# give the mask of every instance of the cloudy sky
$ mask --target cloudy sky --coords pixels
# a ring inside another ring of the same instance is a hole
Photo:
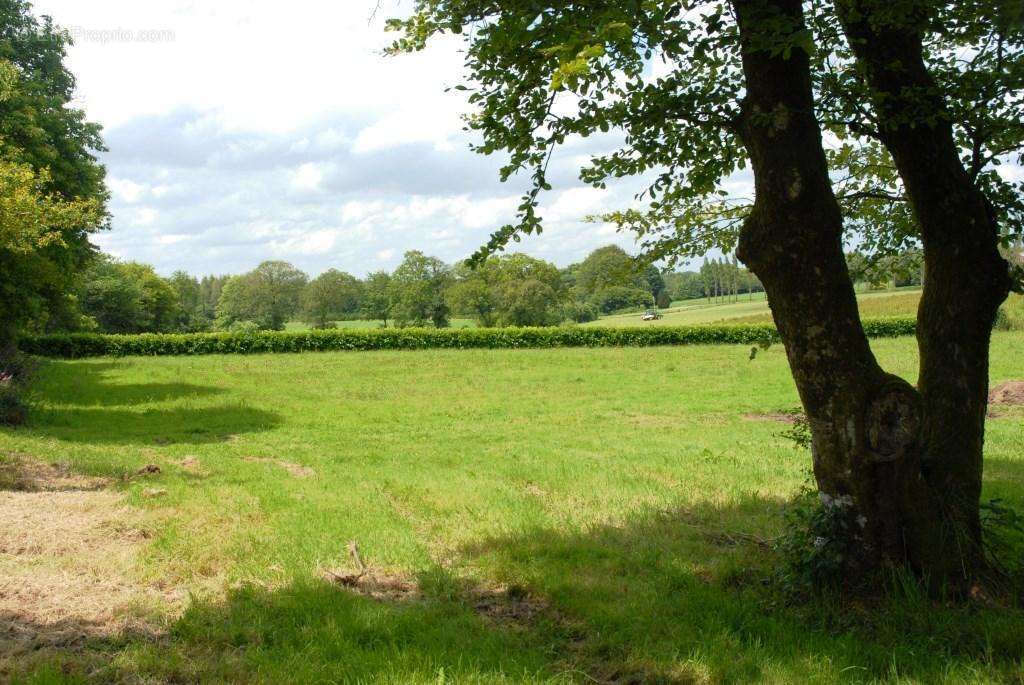
[[[181,268],[197,274],[242,272],[267,259],[286,259],[313,274],[334,266],[358,275],[397,264],[405,250],[421,249],[451,262],[469,255],[497,227],[511,219],[527,179],[501,184],[496,178],[501,159],[470,153],[460,119],[467,106],[458,91],[445,92],[463,73],[458,41],[439,42],[423,54],[384,58],[383,16],[402,7],[397,0],[384,0],[381,15],[371,19],[376,0],[315,1],[219,0],[215,3],[192,0],[36,0],[34,9],[71,31],[77,41],[68,58],[78,81],[78,105],[104,127],[109,152],[104,154],[112,194],[113,228],[96,241],[116,256],[152,263],[164,275]],[[592,140],[564,149],[553,164],[554,190],[544,199],[545,234],[525,239],[517,248],[564,266],[609,241],[632,247],[632,239],[606,226],[583,223],[585,215],[628,204],[634,187],[602,192],[581,185],[576,176],[581,160],[603,143]]]

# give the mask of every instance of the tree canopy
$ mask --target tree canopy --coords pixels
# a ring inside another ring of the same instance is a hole
[[[234,323],[251,322],[264,329],[279,330],[299,311],[300,299],[308,280],[307,275],[287,262],[279,261],[266,261],[250,272],[230,279],[225,283],[217,305],[217,325],[221,328],[230,328]]]
[[[21,326],[47,327],[49,321],[63,316],[68,307],[74,278],[94,252],[87,236],[107,224],[104,170],[94,155],[103,149],[99,126],[88,122],[83,112],[72,104],[75,80],[64,64],[69,37],[46,20],[33,17],[30,4],[22,0],[4,0],[0,5],[0,202],[4,207],[0,235],[0,345],[6,344]]]
[[[580,171],[581,179],[601,189],[619,177],[642,176],[651,180],[634,206],[599,217],[638,234],[650,259],[676,260],[701,256],[714,248],[732,253],[753,198],[735,194],[733,179],[747,168],[748,156],[738,130],[745,94],[738,27],[731,2],[656,0],[635,3],[595,2],[564,7],[555,3],[419,0],[411,18],[389,22],[402,36],[390,47],[392,52],[421,50],[432,36],[445,32],[467,35],[465,84],[473,110],[466,124],[482,138],[475,148],[486,155],[505,150],[511,157],[500,173],[505,180],[522,171],[533,178],[514,222],[497,229],[477,260],[519,236],[543,230],[537,208],[541,193],[550,188],[546,168],[555,149],[570,140],[598,135],[616,150],[594,156]],[[995,0],[933,4],[906,0],[885,4],[894,13],[917,15],[924,41],[924,51],[953,121],[958,145],[973,180],[998,210],[1006,241],[1022,233],[1022,180],[999,174],[1001,163],[1021,160],[1024,113],[1024,67],[1018,3]],[[807,25],[770,49],[810,52],[816,113],[832,142],[827,151],[849,239],[860,243],[867,257],[891,255],[917,243],[920,235],[894,163],[879,138],[884,127],[871,106],[862,66],[855,61],[832,1],[809,2]]]

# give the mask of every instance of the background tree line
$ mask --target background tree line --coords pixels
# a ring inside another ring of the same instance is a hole
[[[519,253],[492,256],[472,269],[465,261],[451,265],[419,251],[409,251],[393,272],[377,271],[363,278],[332,268],[313,278],[286,261],[268,261],[241,275],[209,275],[199,278],[180,270],[163,278],[150,266],[133,262],[121,262],[104,255],[95,256],[74,284],[61,316],[37,321],[37,330],[58,331],[80,330],[112,333],[280,330],[294,320],[315,328],[331,328],[339,322],[357,320],[379,321],[384,326],[449,326],[453,317],[471,319],[479,326],[548,326],[591,321],[608,314],[668,307],[674,302],[705,299],[710,303],[736,302],[764,291],[760,281],[733,256],[705,259],[699,270],[668,271],[643,263],[616,245],[598,248],[580,262],[561,268],[544,260]],[[866,288],[920,285],[924,274],[920,250],[910,250],[879,259],[854,250],[846,256],[850,273]]]

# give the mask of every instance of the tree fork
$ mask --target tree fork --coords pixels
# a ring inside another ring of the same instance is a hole
[[[743,65],[747,92],[737,127],[752,162],[756,189],[754,206],[740,233],[739,255],[763,281],[811,429],[815,476],[824,504],[842,509],[859,530],[864,553],[862,563],[870,570],[885,562],[909,563],[925,572],[926,545],[934,542],[934,519],[939,507],[921,477],[922,397],[910,384],[883,371],[875,359],[860,322],[855,293],[843,252],[841,211],[832,189],[818,123],[815,117],[808,55],[795,40],[804,28],[801,0],[732,0],[740,28]],[[780,36],[780,25],[789,33]]]

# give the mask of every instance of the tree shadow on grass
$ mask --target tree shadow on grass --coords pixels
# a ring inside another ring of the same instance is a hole
[[[200,444],[226,441],[236,434],[269,430],[282,423],[279,414],[238,404],[207,407],[159,406],[175,400],[205,398],[225,392],[221,388],[182,383],[119,384],[108,379],[109,372],[119,367],[117,362],[79,363],[48,361],[44,374],[32,387],[31,398],[33,405],[25,432],[69,442],[97,444],[139,444],[143,445]]]
[[[223,393],[222,388],[185,383],[146,383],[138,384],[111,382],[109,372],[121,366],[116,362],[71,362],[50,360],[46,362],[44,379],[33,386],[33,397],[38,401],[49,404],[82,407],[124,407],[189,398],[201,398]]]
[[[1016,460],[989,457],[985,459],[984,468],[984,477],[986,489],[994,493],[999,497],[1005,497],[1014,500],[1019,509],[1024,503],[1024,459]]]
[[[274,590],[250,586],[234,589],[224,602],[198,601],[164,631],[124,633],[115,636],[85,638],[47,648],[47,643],[84,632],[66,623],[55,628],[23,622],[13,634],[37,634],[41,649],[23,649],[0,661],[0,678],[21,678],[26,682],[44,682],[51,673],[101,682],[228,682],[303,683],[356,682],[416,683],[463,682],[488,683],[571,682],[571,678],[560,676],[554,665],[556,657],[542,635],[512,627],[497,626],[476,615],[471,607],[453,599],[436,597],[383,601],[361,596],[323,581],[308,580]],[[0,615],[0,623],[10,623],[13,618]]]
[[[1024,644],[1024,611],[1013,609],[940,606],[911,591],[897,598],[851,603],[787,600],[776,571],[778,560],[758,523],[769,510],[781,518],[786,502],[751,497],[738,505],[723,508],[708,506],[639,515],[623,525],[598,526],[580,534],[548,529],[487,540],[463,551],[506,582],[516,582],[552,600],[554,605],[586,626],[591,673],[600,680],[614,663],[620,672],[635,673],[639,682],[749,682],[866,681],[904,678],[926,682],[975,680],[981,672],[995,679],[1019,677]]]
[[[463,558],[494,586],[508,588],[502,598],[479,602],[478,585],[441,569],[419,576],[416,595],[367,596],[326,582],[306,580],[280,588],[245,587],[231,592],[224,601],[197,602],[157,640],[128,636],[96,642],[73,654],[58,652],[46,658],[72,671],[100,668],[101,680],[153,680],[179,682],[587,682],[624,683],[917,681],[921,682],[1009,681],[1018,677],[1024,646],[1024,614],[1020,610],[943,607],[914,595],[873,603],[786,603],[765,584],[774,558],[762,539],[776,530],[768,523],[785,502],[754,497],[730,507],[705,506],[637,515],[618,525],[600,525],[581,532],[539,528],[481,541],[462,550]],[[527,597],[533,611],[507,610],[494,603],[523,601],[515,597]],[[24,672],[38,667],[38,660],[13,663],[14,670]]]
[[[43,409],[32,411],[25,431],[30,434],[69,442],[114,445],[134,444],[143,445],[204,444],[228,441],[238,434],[271,430],[282,423],[280,417],[275,413],[242,405],[220,407],[152,409],[137,411],[117,409]]]

